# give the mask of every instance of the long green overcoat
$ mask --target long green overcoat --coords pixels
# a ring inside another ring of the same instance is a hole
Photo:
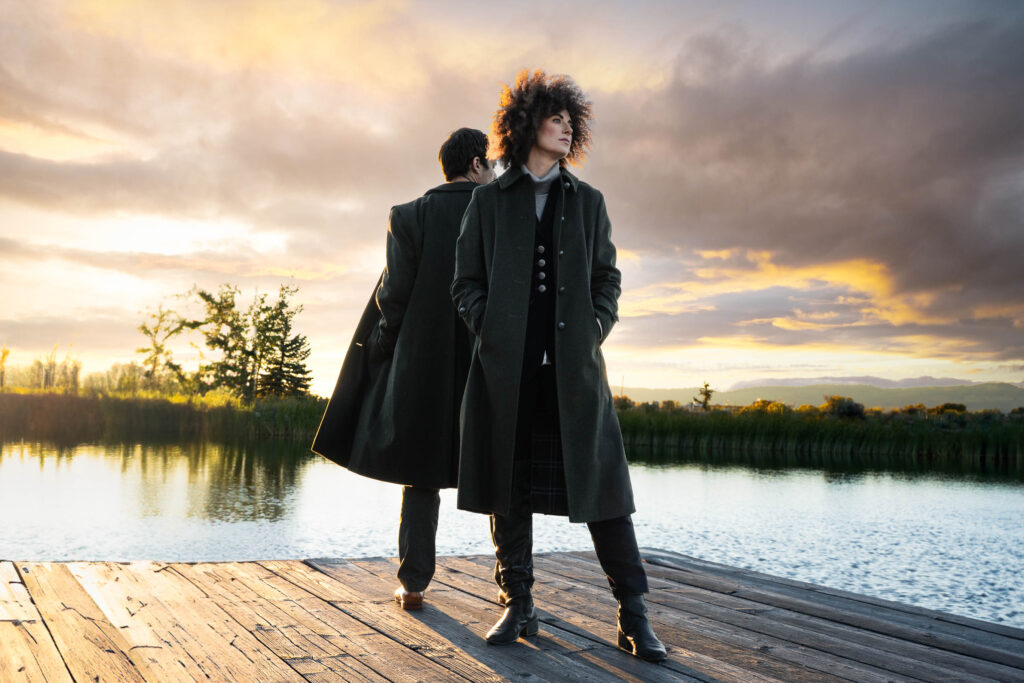
[[[458,431],[459,410],[471,355],[472,338],[454,310],[449,291],[454,272],[454,250],[464,212],[476,183],[458,182],[440,185],[413,202],[392,207],[387,240],[387,267],[357,327],[332,396],[311,449],[363,476],[406,485],[434,488],[449,488],[457,485],[459,452]]]
[[[456,271],[451,293],[460,314],[476,337],[462,408],[458,507],[468,510],[506,515],[509,511],[518,400],[533,266],[536,222],[534,185],[520,168],[512,168],[492,183],[475,190],[464,217],[456,249]],[[610,239],[611,228],[602,194],[564,170],[548,201],[558,200],[554,226],[554,246],[547,258],[557,258],[556,290],[555,370],[570,521],[597,521],[631,514],[635,509],[623,444],[600,346],[616,322],[621,275],[615,265],[616,251]]]

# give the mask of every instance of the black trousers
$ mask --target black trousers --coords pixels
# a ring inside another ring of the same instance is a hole
[[[512,503],[508,515],[491,515],[490,522],[492,541],[495,547],[496,562],[494,576],[496,582],[510,599],[528,595],[534,582],[532,548],[532,509],[530,503],[530,465],[521,461],[515,463],[513,479]],[[588,523],[596,554],[614,595],[618,598],[624,595],[647,593],[649,589],[645,570],[642,565],[631,517],[627,516]]]
[[[432,579],[435,569],[435,541],[440,501],[439,489],[405,486],[403,489],[399,530],[399,561],[398,578],[404,590],[421,592],[425,590]]]

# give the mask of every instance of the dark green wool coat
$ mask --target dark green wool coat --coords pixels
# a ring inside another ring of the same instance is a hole
[[[517,409],[533,265],[536,222],[534,186],[521,169],[513,168],[489,185],[477,188],[464,216],[456,250],[456,270],[451,294],[466,324],[477,337],[462,407],[462,444],[457,506],[472,511],[502,514],[509,512]],[[561,192],[554,228],[554,246],[548,258],[557,258],[557,284],[556,311],[555,368],[570,521],[595,521],[629,515],[635,510],[623,445],[600,345],[616,321],[621,276],[615,265],[616,251],[610,239],[611,228],[602,194],[564,170],[548,201],[557,200],[553,192]]]
[[[454,251],[462,217],[476,183],[456,182],[433,188],[418,200],[392,208],[387,239],[387,266],[374,295],[364,311],[313,445],[312,450],[364,476],[400,484],[434,488],[448,488],[457,485],[459,452],[458,431],[459,410],[471,355],[472,338],[452,306],[449,290],[454,272]]]

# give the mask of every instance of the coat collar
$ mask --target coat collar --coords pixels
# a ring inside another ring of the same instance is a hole
[[[520,166],[514,166],[505,171],[502,175],[498,177],[497,181],[501,189],[506,189],[518,180],[526,175]],[[560,173],[561,177],[561,182],[569,182],[573,191],[578,189],[579,180],[571,173],[563,168]]]
[[[477,183],[469,181],[460,181],[456,182],[447,182],[429,190],[424,194],[429,194],[443,192],[470,192],[478,186]]]

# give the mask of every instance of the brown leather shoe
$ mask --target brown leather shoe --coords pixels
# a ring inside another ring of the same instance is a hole
[[[394,591],[394,599],[404,610],[417,610],[422,608],[424,593],[415,591],[407,591],[401,586]]]

